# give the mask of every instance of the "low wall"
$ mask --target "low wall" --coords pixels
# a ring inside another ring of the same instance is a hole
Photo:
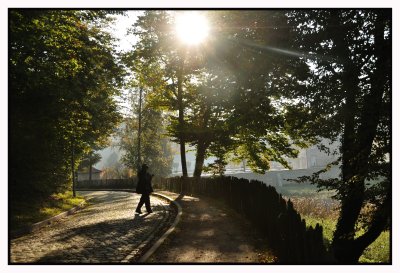
[[[77,181],[76,188],[77,190],[84,189],[135,189],[137,184],[137,177],[133,177],[135,178],[125,179],[110,179],[94,180],[88,181],[90,180]]]

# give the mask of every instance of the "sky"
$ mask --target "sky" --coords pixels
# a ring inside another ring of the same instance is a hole
[[[120,39],[120,41],[117,45],[117,50],[126,51],[132,48],[132,46],[137,40],[136,36],[132,34],[127,34],[128,29],[131,28],[137,19],[137,16],[141,15],[144,11],[130,10],[128,12],[127,10],[125,15],[117,15],[115,16],[116,20],[114,24],[111,28],[111,32],[116,38]]]
[[[110,27],[109,31],[113,34],[115,38],[120,39],[116,44],[116,50],[120,51],[125,52],[132,50],[133,45],[137,42],[136,36],[132,34],[128,34],[128,31],[133,25],[136,21],[138,16],[140,16],[144,11],[139,11],[129,10],[123,15],[114,15],[115,19],[114,24]],[[127,99],[126,99],[130,92],[135,90],[122,89],[122,97],[117,98],[118,103],[120,107],[120,111],[124,114],[129,113],[130,108],[130,104]]]

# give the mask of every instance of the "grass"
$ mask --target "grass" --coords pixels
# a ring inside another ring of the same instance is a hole
[[[72,192],[68,191],[63,193],[54,194],[44,201],[40,203],[33,203],[29,201],[21,203],[16,203],[10,204],[9,217],[10,231],[19,229],[33,224],[47,219],[59,214],[72,208],[78,205],[85,200],[84,198],[78,195],[75,197],[72,196]]]
[[[321,199],[328,199],[332,200],[331,198],[334,194],[334,192],[330,190],[321,190],[320,192],[316,192],[318,188],[314,185],[310,184],[301,184],[293,183],[291,184],[287,184],[280,188],[277,188],[277,191],[286,197],[307,197]]]
[[[339,212],[339,202],[331,198],[333,192],[325,190],[321,192],[316,192],[317,188],[313,185],[296,184],[284,186],[279,190],[283,197],[292,201],[296,210],[300,213],[308,226],[315,226],[318,222],[323,228],[324,243],[328,247],[332,241],[333,235],[335,230]],[[359,260],[360,263],[390,263],[390,235],[389,231],[385,231],[369,246],[365,250]],[[356,235],[360,235],[364,232],[362,230]]]
[[[362,263],[389,263],[390,261],[390,233],[387,231],[385,231],[369,246],[366,249],[363,253],[363,254],[360,258],[359,262]]]
[[[390,263],[390,233],[387,231],[385,231],[369,246],[365,249],[359,261],[361,263]],[[315,227],[318,222],[323,227],[323,231],[324,243],[328,247],[332,240],[336,224],[336,219],[326,218],[318,218],[311,216],[303,216],[302,214],[302,218],[306,221],[306,225]]]

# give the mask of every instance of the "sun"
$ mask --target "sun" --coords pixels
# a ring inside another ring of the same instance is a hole
[[[200,43],[204,41],[208,35],[209,27],[207,19],[198,12],[182,12],[177,14],[175,18],[176,30],[178,36],[181,41],[189,45],[195,45]]]

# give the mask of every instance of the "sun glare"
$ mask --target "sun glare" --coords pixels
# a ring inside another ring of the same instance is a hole
[[[209,30],[207,19],[203,16],[197,12],[183,12],[182,14],[178,14],[175,19],[177,35],[184,43],[191,45],[195,45],[200,43],[207,37]]]

